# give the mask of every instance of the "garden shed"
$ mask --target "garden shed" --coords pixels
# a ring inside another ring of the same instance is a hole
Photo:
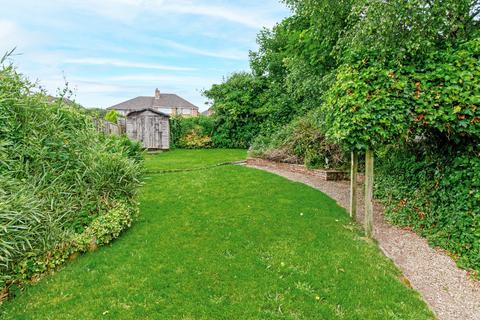
[[[169,115],[160,112],[150,108],[143,109],[137,110],[131,112],[126,115],[126,131],[127,135],[130,139],[138,141],[142,143],[143,147],[149,150],[164,150],[169,149],[170,141],[170,132]]]

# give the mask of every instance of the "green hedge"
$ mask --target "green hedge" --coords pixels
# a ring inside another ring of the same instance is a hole
[[[213,118],[201,115],[197,117],[173,117],[170,119],[171,137],[171,147],[176,148],[196,149],[197,148],[208,148],[213,147],[212,137],[214,130],[214,123]]]
[[[376,196],[386,204],[386,217],[395,224],[411,228],[428,239],[432,245],[442,247],[454,255],[460,266],[480,272],[480,145],[476,145],[476,150],[469,150],[440,146],[434,147],[439,143],[431,140],[401,148],[391,147],[383,151],[379,156],[377,161],[376,182]]]
[[[104,228],[110,228],[117,223],[105,218],[119,208],[131,215],[136,209],[136,197],[142,171],[142,156],[140,146],[124,137],[107,137],[97,132],[90,117],[77,108],[65,104],[61,98],[53,102],[42,92],[16,72],[12,66],[0,68],[0,288],[31,276],[63,261],[62,252],[56,249],[72,242],[73,237],[89,232],[89,237],[95,235],[101,245],[104,233],[87,231],[100,222],[104,222]],[[119,228],[123,230],[129,224],[120,224]],[[112,236],[118,235],[116,226]],[[49,266],[38,266],[44,262]]]

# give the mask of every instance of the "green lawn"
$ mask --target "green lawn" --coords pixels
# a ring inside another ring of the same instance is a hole
[[[178,150],[170,151],[155,155],[148,156],[146,160],[146,167],[147,171],[175,170],[178,169],[191,169],[204,167],[218,164],[224,162],[230,162],[246,159],[246,151],[237,149],[211,149],[209,150]]]
[[[382,255],[375,244],[365,240],[352,224],[345,210],[319,191],[265,172],[238,166],[224,166],[197,171],[149,175],[141,195],[141,219],[127,232],[110,246],[80,257],[55,274],[30,287],[17,298],[5,305],[4,319],[289,319],[433,319],[432,314],[416,292],[404,286],[399,279],[400,273],[389,260]],[[149,168],[171,168],[195,166],[245,158],[245,151],[212,150],[208,151],[176,151],[150,156],[147,161]]]

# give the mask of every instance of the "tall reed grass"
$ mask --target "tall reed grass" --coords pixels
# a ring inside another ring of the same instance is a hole
[[[75,235],[81,234],[93,221],[121,202],[134,211],[136,206],[135,197],[139,186],[142,169],[140,146],[123,137],[109,137],[99,134],[95,129],[91,118],[77,108],[67,105],[62,98],[52,102],[43,91],[16,71],[12,64],[0,68],[0,288],[18,279],[20,270],[19,265],[44,254]]]

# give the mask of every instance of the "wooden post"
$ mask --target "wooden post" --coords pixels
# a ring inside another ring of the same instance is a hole
[[[373,170],[374,164],[374,155],[372,150],[368,149],[365,156],[365,231],[367,237],[372,237],[373,231],[373,186],[374,174]]]
[[[351,160],[350,189],[350,215],[354,221],[356,220],[357,210],[357,183],[358,161],[358,154],[356,151],[352,151],[351,154]]]

